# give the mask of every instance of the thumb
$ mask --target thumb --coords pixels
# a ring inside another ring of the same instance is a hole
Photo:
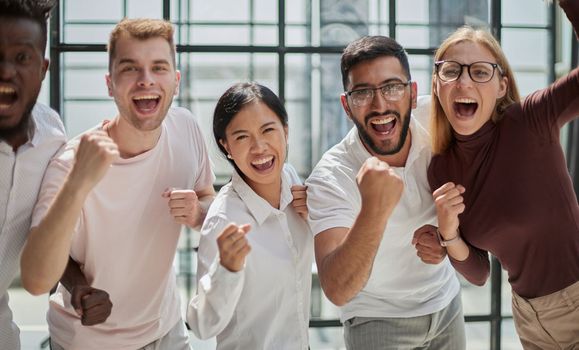
[[[167,187],[162,194],[161,193],[162,198],[170,198],[171,194],[171,192],[175,189],[171,187]]]
[[[251,227],[251,225],[249,224],[246,224],[239,226],[239,230],[240,230],[245,234],[246,234],[250,231]]]

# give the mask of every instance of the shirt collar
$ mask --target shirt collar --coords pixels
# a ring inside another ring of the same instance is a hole
[[[280,208],[279,210],[273,207],[263,198],[258,195],[244,180],[236,171],[233,171],[232,180],[232,186],[246,206],[258,225],[261,225],[270,215],[278,213],[285,210],[286,207],[292,202],[293,198],[291,191],[291,184],[284,168],[281,174],[281,187]]]

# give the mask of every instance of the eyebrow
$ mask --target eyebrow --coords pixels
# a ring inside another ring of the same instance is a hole
[[[274,121],[263,124],[260,128],[261,129],[262,129],[275,124],[277,122],[272,122]],[[239,130],[234,131],[230,134],[233,135],[239,134],[241,133],[248,132],[247,130],[241,129]]]
[[[389,83],[399,83],[404,82],[399,78],[389,78],[379,83],[377,86],[382,86]],[[366,83],[361,83],[353,85],[350,91],[366,88],[370,88],[374,87],[373,85]]]
[[[119,65],[124,64],[134,64],[139,63],[135,60],[130,58],[122,58],[118,63]],[[169,61],[168,61],[165,59],[158,59],[153,61],[153,64],[163,64],[170,65]]]

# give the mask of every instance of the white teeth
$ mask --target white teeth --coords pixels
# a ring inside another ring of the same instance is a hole
[[[386,124],[391,122],[396,118],[392,116],[384,119],[380,119],[372,120],[371,123],[374,124]]]
[[[0,104],[0,109],[6,109],[10,107],[12,105]]]
[[[458,98],[453,101],[456,103],[477,103],[476,100],[468,98]]]
[[[251,164],[255,165],[259,165],[264,164],[273,160],[273,156],[271,156],[267,157],[261,158],[251,162]]]
[[[157,99],[160,97],[156,95],[145,95],[143,96],[138,96],[133,98],[133,100],[148,100]]]
[[[16,90],[10,87],[0,86],[0,93],[3,94],[14,94]]]

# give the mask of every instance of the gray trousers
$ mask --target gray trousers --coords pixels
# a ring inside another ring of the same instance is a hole
[[[408,350],[413,349],[428,350],[466,350],[466,344],[464,318],[462,308],[460,292],[447,307],[438,312],[429,315],[407,318],[385,318],[355,317],[346,321],[344,325],[344,334],[345,342],[347,350]]]
[[[179,320],[175,326],[164,336],[154,341],[137,350],[191,350],[189,343],[189,339],[188,332],[183,321],[184,320]],[[65,350],[63,347],[51,340],[50,344],[51,350]]]

